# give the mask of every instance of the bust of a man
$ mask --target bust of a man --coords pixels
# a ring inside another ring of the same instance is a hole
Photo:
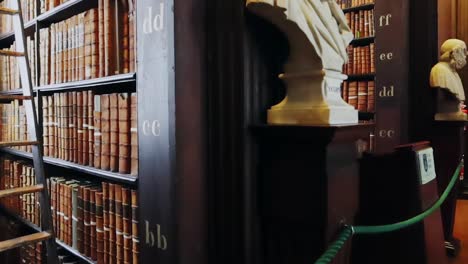
[[[432,68],[430,78],[430,86],[433,88],[437,88],[437,112],[435,118],[437,120],[466,120],[466,115],[462,111],[462,106],[465,100],[465,95],[463,85],[460,77],[457,71],[463,68],[466,64],[467,48],[465,42],[457,39],[450,39],[445,41],[441,47],[441,55],[438,63]]]
[[[288,39],[290,50],[288,61],[285,65],[285,72],[279,76],[287,84],[287,96],[281,103],[272,107],[268,113],[268,122],[272,124],[284,124],[319,125],[357,123],[359,114],[341,98],[340,89],[341,84],[348,76],[341,74],[343,66],[348,60],[346,49],[353,37],[345,16],[335,0],[247,0],[247,8],[256,14],[268,20],[284,33]]]

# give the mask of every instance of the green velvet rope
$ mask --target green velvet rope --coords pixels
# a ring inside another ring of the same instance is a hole
[[[430,215],[435,211],[444,203],[448,196],[451,192],[458,179],[463,164],[461,161],[452,177],[450,182],[446,189],[437,202],[424,212],[410,219],[400,222],[392,224],[387,225],[373,226],[346,226],[344,230],[340,234],[337,240],[334,241],[327,250],[314,264],[327,264],[331,262],[335,257],[341,249],[348,239],[349,239],[355,234],[378,234],[392,232],[403,229],[410,226],[415,224],[423,220]]]

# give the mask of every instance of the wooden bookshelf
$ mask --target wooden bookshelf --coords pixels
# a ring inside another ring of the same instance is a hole
[[[81,0],[70,0],[56,7],[40,15],[35,19],[43,25],[57,22],[62,21],[72,16],[85,11],[93,7],[97,7],[97,1]]]
[[[32,232],[38,232],[42,231],[39,227],[9,210],[1,205],[0,206],[0,212],[10,218],[16,221],[21,223]],[[61,247],[63,248],[73,255],[86,263],[92,264],[96,264],[97,263],[88,258],[82,255],[80,252],[57,239],[56,238],[56,243]]]
[[[361,5],[353,7],[348,8],[344,8],[343,11],[345,13],[347,13],[362,10],[370,10],[374,9],[375,4],[374,3],[370,3],[372,4]],[[375,0],[377,1],[379,0]]]
[[[375,80],[376,75],[374,74],[363,74],[359,75],[348,75],[348,77],[347,81],[359,81],[366,80],[370,81]]]
[[[138,176],[135,176],[117,173],[102,170],[87,166],[83,166],[75,163],[55,158],[48,157],[44,157],[44,163],[78,172],[84,173],[95,176],[99,177],[99,178],[121,183],[126,184],[131,186],[136,185],[138,180]],[[7,148],[1,148],[0,151],[4,153],[15,156],[32,160],[32,154],[28,152]]]
[[[375,42],[375,37],[373,36],[370,37],[360,38],[355,39],[351,41],[350,45],[357,46],[363,46],[368,45]]]

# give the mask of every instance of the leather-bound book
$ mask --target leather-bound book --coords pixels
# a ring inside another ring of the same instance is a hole
[[[102,182],[103,200],[103,220],[104,238],[103,236],[104,246],[103,250],[104,254],[104,263],[110,263],[108,262],[110,249],[110,243],[109,239],[110,235],[109,220],[109,187],[107,182]]]
[[[129,13],[128,0],[118,0],[118,10],[119,15],[117,19],[119,20],[119,33],[118,41],[120,41],[120,45],[121,51],[119,59],[119,73],[128,73],[129,71],[129,17]]]
[[[128,93],[122,93],[118,95],[118,118],[119,122],[118,126],[119,134],[118,142],[119,150],[118,149],[119,157],[119,173],[126,174],[130,174],[130,160],[131,150],[130,121],[130,97]]]
[[[56,82],[56,62],[57,64],[56,57],[56,50],[58,39],[57,41],[56,34],[56,24],[51,24],[50,27],[50,62],[51,60],[50,67],[50,84],[55,84]]]
[[[88,100],[93,99],[88,97],[88,95],[87,91],[82,91],[83,103],[83,110],[82,114],[83,120],[83,141],[82,146],[83,150],[82,157],[83,165],[88,165],[89,159],[89,154],[88,146],[89,148],[88,141],[89,137],[88,120],[88,115],[89,111],[88,110],[89,104]]]
[[[109,223],[108,221],[110,231],[109,232],[109,238],[108,236],[109,243],[108,254],[109,256],[108,263],[116,263],[116,230],[115,225],[116,227],[115,208],[115,185],[110,183],[108,184],[109,204],[109,209],[108,213],[109,219]]]
[[[93,10],[92,8],[92,26],[94,30],[93,29],[90,33],[91,37],[91,46],[90,44],[91,52],[91,78],[96,78],[100,77],[99,74],[99,70],[102,65],[100,65],[99,58],[99,31],[98,33],[99,21],[98,11],[95,7]]]
[[[104,68],[105,66],[104,72],[104,76],[109,76],[115,74],[116,68],[116,64],[117,56],[113,53],[117,51],[115,43],[116,39],[115,21],[116,1],[108,0],[104,0]]]
[[[78,200],[77,216],[78,220],[76,237],[77,243],[77,248],[80,253],[84,254],[85,250],[84,243],[84,238],[85,224],[84,211],[85,199],[84,201],[85,195],[85,190],[86,186],[81,184],[78,188],[78,193],[77,202]]]
[[[130,130],[131,136],[131,175],[137,176],[138,172],[138,133],[137,126],[138,128],[137,111],[137,94],[132,92],[131,97],[130,112],[131,126]]]
[[[358,84],[358,111],[364,112],[367,111],[367,83],[364,81],[359,81]]]
[[[85,78],[85,13],[82,13],[78,15],[79,19],[78,32],[79,35],[78,40],[78,80],[84,80]]]
[[[131,193],[132,218],[132,253],[133,264],[138,264],[139,246],[138,225],[139,227],[138,209],[139,205],[138,204],[138,194],[136,190],[132,190]]]
[[[110,170],[114,172],[118,172],[119,162],[118,164],[119,158],[119,126],[118,128],[119,123],[118,114],[119,110],[118,107],[118,94],[114,93],[109,95],[110,105]]]
[[[87,91],[88,97],[87,95],[88,101],[88,115],[87,113],[88,119],[87,123],[88,125],[88,141],[87,139],[88,145],[88,166],[94,167],[94,130],[95,132],[94,123],[94,95],[92,90],[88,90],[90,91]]]
[[[44,130],[44,136],[48,135],[47,136],[47,153],[45,150],[44,155],[47,156],[52,156],[55,149],[54,144],[55,144],[55,140],[53,130],[54,132],[53,125],[54,121],[53,120],[54,116],[53,97],[54,96],[45,96],[43,97],[47,97],[47,115],[44,115],[44,124],[47,128],[47,130]]]
[[[116,259],[117,263],[122,263],[123,261],[123,227],[122,205],[122,187],[118,184],[114,185],[115,197],[114,196],[115,202],[115,212],[116,244]]]
[[[129,71],[131,72],[135,72],[136,70],[136,48],[135,39],[136,25],[135,20],[136,22],[135,15],[136,11],[135,4],[134,0],[128,0],[129,12]]]
[[[82,92],[77,92],[77,160],[76,162],[81,165],[84,165],[83,158],[83,144],[84,140],[83,119],[83,96]]]
[[[122,209],[123,231],[123,263],[132,263],[132,225],[131,220],[132,214],[131,216],[132,211],[131,204],[131,190],[127,188],[122,188]]]
[[[79,212],[79,204],[78,200],[79,194],[79,187],[80,185],[78,183],[76,184],[71,185],[72,199],[72,234],[71,232],[72,240],[72,247],[77,250],[79,250],[78,243],[78,235],[79,215],[78,210]]]
[[[97,263],[99,264],[103,264],[104,262],[104,237],[103,206],[103,193],[101,190],[100,192],[96,192],[96,196],[95,200],[96,204],[96,208],[95,212],[96,216],[96,235],[97,251],[96,249],[97,255]]]
[[[105,33],[104,26],[104,0],[98,0],[98,33],[99,31],[98,40],[99,40],[98,47],[98,51],[99,65],[102,65],[99,69],[98,74],[99,77],[103,77],[105,73],[104,71],[105,67],[104,68],[105,62],[105,44],[104,37]]]
[[[84,45],[84,61],[85,79],[91,79],[92,65],[92,58],[91,51],[92,39],[93,35],[92,35],[94,28],[93,19],[94,13],[93,9],[91,9],[87,11],[86,10],[84,19],[85,27],[85,33],[84,38],[85,36]]]
[[[373,44],[370,44],[370,71],[371,73],[375,73],[376,69],[375,71],[375,44],[371,43]]]
[[[101,134],[102,132],[101,141],[101,169],[106,170],[110,170],[110,100],[109,95],[101,95]]]
[[[78,161],[78,127],[78,113],[77,96],[77,92],[70,92],[71,100],[71,121],[72,119],[70,126],[70,140],[69,144],[71,145],[70,152],[70,160],[75,163],[79,162]]]
[[[88,258],[91,254],[90,239],[91,228],[90,217],[91,219],[90,212],[90,187],[85,187],[84,190],[84,211],[83,209],[84,215],[84,227],[83,238],[84,244],[83,242],[84,250],[84,255],[88,256]]]
[[[97,192],[96,188],[92,188],[90,191],[90,234],[89,232],[90,239],[89,237],[90,244],[89,242],[90,248],[90,255],[89,255],[92,260],[95,261],[97,260],[97,247],[96,226],[96,192]]]
[[[95,95],[94,98],[94,116],[93,114],[94,120],[94,167],[97,168],[101,168],[101,140],[102,136],[101,129],[101,96],[99,95]]]
[[[349,88],[348,95],[349,101],[348,103],[357,109],[358,105],[358,86],[357,82],[354,81],[349,83]]]
[[[375,110],[375,82],[373,81],[369,81],[368,84],[368,102],[367,111],[370,112],[374,112]]]
[[[48,96],[43,96],[42,99],[42,106],[43,124],[42,123],[43,131],[43,142],[44,152],[44,156],[48,156],[49,154],[49,143],[48,124],[48,115],[49,117],[48,108]]]

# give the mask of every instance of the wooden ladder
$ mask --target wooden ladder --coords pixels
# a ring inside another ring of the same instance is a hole
[[[22,100],[25,110],[30,141],[0,142],[0,147],[7,147],[31,145],[37,185],[25,187],[9,189],[0,191],[0,198],[11,196],[16,196],[28,193],[40,193],[41,223],[42,232],[40,232],[0,242],[0,252],[19,247],[28,244],[44,241],[46,244],[46,255],[48,264],[54,264],[58,263],[57,250],[53,228],[49,194],[48,193],[44,169],[41,135],[39,129],[33,91],[30,68],[26,46],[26,41],[20,0],[11,1],[11,8],[4,8],[0,7],[0,15],[5,15],[12,16],[17,50],[13,51],[0,50],[0,56],[9,56],[16,57],[21,80],[23,95],[10,95],[0,96],[0,103],[9,103],[15,100]]]

